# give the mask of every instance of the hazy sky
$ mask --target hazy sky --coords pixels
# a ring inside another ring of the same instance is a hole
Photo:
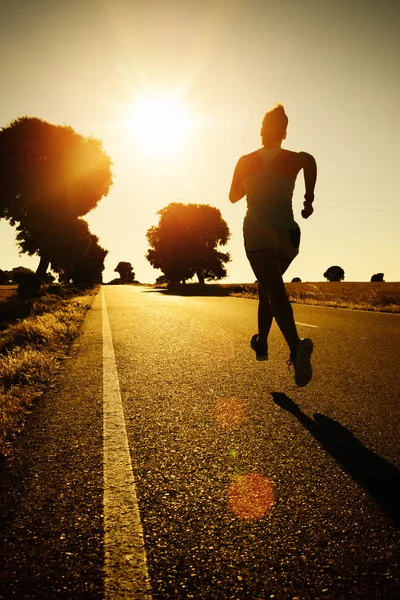
[[[228,282],[246,282],[255,280],[243,251],[242,228],[246,200],[232,206],[227,198],[233,170],[239,156],[260,147],[259,129],[263,114],[276,102],[282,102],[290,119],[285,148],[308,151],[316,157],[319,169],[314,214],[307,222],[300,217],[304,184],[301,175],[296,185],[294,211],[303,233],[300,253],[286,275],[286,281],[297,275],[304,281],[320,281],[329,265],[341,265],[347,281],[367,281],[373,273],[384,272],[386,281],[400,281],[399,141],[400,137],[400,4],[399,0],[53,0],[0,0],[0,79],[1,83],[0,128],[21,115],[35,116],[55,124],[70,124],[78,133],[102,138],[106,152],[112,157],[115,182],[108,196],[85,219],[108,251],[104,281],[111,280],[118,261],[130,261],[140,282],[153,282],[161,272],[152,268],[144,257],[147,249],[146,230],[158,222],[156,211],[173,201],[208,203],[219,208],[233,233],[227,249],[232,253]],[[174,155],[147,154],[135,144],[132,122],[135,104],[147,94],[157,97],[160,93],[173,95],[192,115],[192,125],[185,147]],[[36,269],[38,258],[18,255],[14,230],[4,220],[0,220],[0,268],[9,269],[20,264]]]

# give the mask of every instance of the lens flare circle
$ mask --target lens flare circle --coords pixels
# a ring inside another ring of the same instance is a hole
[[[255,521],[264,517],[269,513],[273,506],[275,499],[273,484],[265,477],[257,473],[248,473],[237,476],[228,489],[228,503],[231,511],[244,521]]]

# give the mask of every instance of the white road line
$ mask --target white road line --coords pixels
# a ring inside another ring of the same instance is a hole
[[[105,570],[105,600],[151,600],[150,580],[149,580],[143,534],[140,518],[127,436],[109,320],[104,293],[102,289],[103,358],[103,409],[104,413],[103,426],[104,476],[104,522]]]
[[[319,328],[319,326],[315,325],[302,323],[298,322],[296,322],[296,325],[304,326],[314,328]]]

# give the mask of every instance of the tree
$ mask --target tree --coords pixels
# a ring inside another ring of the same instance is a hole
[[[23,281],[28,277],[32,276],[34,273],[31,269],[21,266],[19,267],[14,267],[9,273],[10,278],[13,284],[19,284]]]
[[[70,276],[74,284],[81,285],[88,285],[90,286],[98,283],[102,283],[102,272],[105,270],[104,261],[109,251],[101,247],[98,243],[98,237],[93,234],[90,234],[90,238],[89,245],[85,254],[80,260],[73,264]]]
[[[371,276],[371,282],[384,282],[384,273],[378,273]]]
[[[84,258],[90,246],[93,234],[91,234],[87,222],[79,218],[74,220],[61,223],[57,231],[59,237],[55,240],[55,232],[50,232],[46,239],[43,239],[42,248],[52,254],[51,265],[54,271],[59,273],[63,272],[68,273],[72,272],[74,265]],[[25,241],[21,239],[20,246],[25,247]],[[17,236],[18,241],[20,238],[20,232]],[[43,275],[39,278],[43,281]],[[96,240],[99,239],[95,236]]]
[[[225,246],[230,236],[230,232],[227,224],[223,219],[220,212],[217,208],[202,204],[171,203],[156,213],[160,215],[159,224],[150,228],[146,233],[150,248],[145,256],[152,266],[162,270],[166,281],[171,283],[184,282],[196,275],[202,285],[206,280],[222,279],[228,274],[225,266],[230,260],[230,254],[218,251],[217,246]]]
[[[168,284],[169,282],[165,275],[161,275],[157,277],[155,283],[158,285]]]
[[[35,295],[38,291],[39,287],[34,271],[28,268],[21,266],[15,267],[10,271],[2,271],[0,268],[0,285],[12,284],[18,284],[18,294],[25,296]],[[50,272],[45,274],[44,283],[52,283],[55,278]]]
[[[291,280],[292,284],[294,281],[295,283],[303,281],[300,279],[302,278],[296,277],[295,277]]]
[[[71,246],[65,240],[70,240],[77,234],[80,241],[74,245],[74,251],[82,257],[88,248],[91,237],[82,235],[83,231],[79,218],[94,208],[102,197],[106,196],[112,183],[111,161],[103,149],[101,141],[90,137],[84,138],[70,127],[53,125],[34,117],[23,117],[15,120],[7,127],[0,130],[0,218],[6,218],[17,230],[17,240],[21,251],[31,255],[36,254],[41,258],[36,273],[41,281],[50,265],[59,269],[62,262],[68,258]],[[76,263],[77,257],[72,256],[71,261]]]
[[[323,275],[329,282],[340,281],[344,280],[345,274],[345,273],[343,269],[339,266],[331,266]]]
[[[126,262],[122,261],[123,262],[119,262],[117,266],[114,270],[116,272],[120,275],[121,282],[125,284],[127,283],[131,283],[134,281],[135,277],[135,273],[133,272],[133,268],[130,262]]]
[[[7,284],[11,281],[11,277],[10,272],[6,271],[0,269],[0,285],[5,285]]]

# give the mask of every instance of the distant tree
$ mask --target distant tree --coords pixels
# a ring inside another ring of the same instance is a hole
[[[133,270],[133,268],[130,262],[126,262],[122,261],[123,262],[119,262],[117,266],[114,270],[116,272],[120,275],[121,282],[125,284],[133,282],[135,278],[135,274]]]
[[[300,282],[302,281],[301,278],[297,277],[294,277],[291,282],[293,283],[294,282]]]
[[[11,283],[18,285],[18,294],[22,296],[33,296],[37,294],[40,286],[35,275],[34,271],[28,268],[21,266],[13,268],[10,272]]]
[[[16,267],[11,270],[10,272],[10,276],[12,283],[16,284],[20,284],[22,281],[26,280],[26,278],[31,276],[34,275],[34,271],[28,268],[21,266],[20,267]]]
[[[77,256],[68,257],[70,246],[64,239],[71,240],[76,233],[80,242],[74,245],[74,252],[84,256],[91,238],[84,236],[78,219],[94,208],[102,197],[107,194],[112,183],[111,161],[104,151],[100,140],[82,137],[70,127],[53,125],[34,117],[23,117],[15,120],[7,127],[0,130],[0,218],[6,218],[17,230],[17,240],[21,251],[30,255],[38,254],[40,260],[36,275],[42,281],[49,265],[59,269],[63,261],[76,262]]]
[[[378,273],[371,276],[371,282],[384,282],[384,273]]]
[[[11,280],[11,276],[9,271],[1,270],[0,268],[0,285],[4,285],[8,284]]]
[[[161,275],[157,277],[155,282],[157,285],[168,284],[169,282],[165,275]]]
[[[170,283],[184,282],[196,275],[200,283],[210,280],[221,279],[227,276],[225,264],[230,261],[230,254],[217,251],[218,245],[225,246],[230,236],[230,231],[220,212],[217,208],[202,204],[171,203],[156,213],[160,215],[159,224],[150,228],[147,232],[147,238],[150,245],[146,257],[152,266],[163,271],[165,280]]]
[[[345,274],[345,273],[343,269],[339,266],[331,266],[323,275],[329,282],[340,281],[344,280]]]

